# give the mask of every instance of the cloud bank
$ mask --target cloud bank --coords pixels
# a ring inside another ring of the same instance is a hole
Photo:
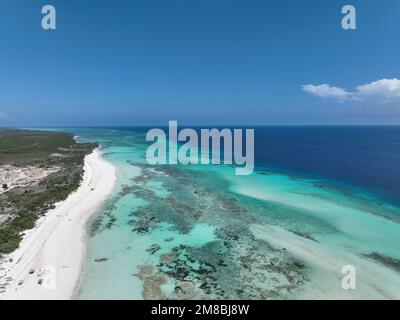
[[[303,90],[314,95],[318,97],[327,98],[335,98],[340,101],[342,101],[348,99],[351,95],[351,93],[346,91],[345,89],[338,87],[330,86],[329,84],[325,84],[317,85],[307,84],[309,85],[304,85],[302,86]]]
[[[391,79],[383,79],[357,86],[355,91],[349,91],[343,88],[332,86],[328,84],[314,85],[313,84],[303,85],[302,90],[318,97],[335,99],[340,102],[348,100],[357,101],[361,101],[372,100],[384,103],[388,103],[396,101],[400,101],[400,80],[396,78]]]

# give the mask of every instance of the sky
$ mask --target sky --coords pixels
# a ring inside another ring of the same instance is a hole
[[[47,126],[88,126],[167,125],[169,120],[177,120],[179,125],[259,125],[266,124],[271,125],[400,124],[400,0],[301,0],[140,0],[86,1],[70,0],[0,0],[0,126],[42,127]],[[346,3],[356,7],[357,30],[344,30],[341,25],[342,8]],[[42,30],[42,7],[48,3],[56,7],[56,30]]]

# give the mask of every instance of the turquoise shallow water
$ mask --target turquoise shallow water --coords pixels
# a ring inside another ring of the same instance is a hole
[[[301,297],[318,282],[325,286],[321,289],[329,296],[330,291],[340,292],[341,265],[348,262],[361,270],[360,291],[342,292],[346,298],[373,297],[400,298],[400,289],[396,290],[386,283],[390,278],[395,285],[399,282],[400,260],[400,212],[398,207],[361,188],[327,179],[319,179],[259,168],[252,176],[236,176],[230,166],[149,166],[144,159],[146,147],[142,133],[113,129],[75,129],[80,141],[99,141],[105,158],[117,167],[118,177],[114,192],[88,226],[88,254],[77,295],[77,299],[152,299],[156,298],[243,299],[280,299]],[[276,228],[262,234],[253,232],[253,225]],[[276,246],[273,230],[285,235],[280,241],[283,247]],[[331,259],[338,262],[337,266],[327,268],[323,263]],[[327,272],[334,273],[334,280],[325,283],[322,278],[328,278]]]

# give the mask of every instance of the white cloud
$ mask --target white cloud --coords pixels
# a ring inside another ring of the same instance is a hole
[[[319,97],[326,98],[334,98],[340,101],[343,101],[351,97],[351,93],[346,91],[345,89],[338,87],[331,86],[327,84],[315,85],[309,84],[307,85],[303,85],[302,88],[305,91]]]
[[[3,112],[0,112],[0,119],[3,119],[7,117],[7,114]]]
[[[357,89],[357,95],[362,99],[370,97],[378,98],[384,102],[389,102],[400,98],[400,80],[396,78],[392,79],[384,79],[358,86]]]
[[[357,86],[355,91],[352,92],[340,87],[335,87],[328,84],[316,85],[311,84],[302,86],[303,91],[310,93],[318,97],[329,98],[334,98],[341,102],[345,100],[361,101],[372,100],[376,100],[383,103],[391,102],[396,100],[400,100],[400,80],[396,78],[391,79],[383,79]]]

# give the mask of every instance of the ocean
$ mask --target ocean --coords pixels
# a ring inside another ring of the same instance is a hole
[[[87,258],[77,294],[78,299],[284,299],[311,298],[400,298],[400,127],[282,127],[255,127],[255,172],[249,176],[236,176],[231,166],[183,165],[150,166],[145,159],[146,147],[145,134],[149,128],[63,128],[57,129],[74,133],[81,142],[95,141],[100,144],[105,159],[116,166],[118,177],[114,192],[88,225],[88,245]],[[349,291],[343,287],[344,267],[351,265],[356,272],[357,288]]]

